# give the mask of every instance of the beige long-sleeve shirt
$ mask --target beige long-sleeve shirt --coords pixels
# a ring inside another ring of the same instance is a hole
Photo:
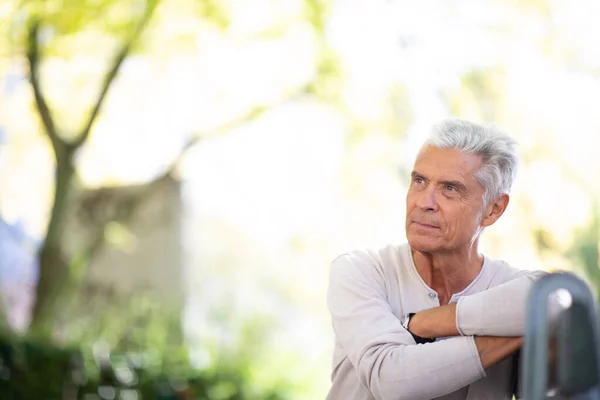
[[[398,400],[402,399],[489,400],[512,399],[515,378],[515,360],[510,358],[485,370],[482,366],[474,340],[473,335],[519,336],[524,334],[526,299],[530,288],[534,281],[545,273],[538,271],[518,270],[501,261],[484,258],[483,266],[479,274],[467,288],[451,297],[450,303],[457,302],[457,327],[462,336],[439,339],[433,343],[417,345],[409,332],[402,327],[400,321],[403,314],[440,306],[437,293],[426,285],[417,272],[408,243],[400,246],[390,246],[374,251],[367,250],[350,252],[338,257],[332,262],[327,300],[335,334],[335,345],[333,359],[332,385],[328,396],[328,400]]]

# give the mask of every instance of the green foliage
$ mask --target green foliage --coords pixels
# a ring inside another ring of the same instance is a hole
[[[109,0],[29,0],[14,9],[9,33],[15,45],[19,47],[26,43],[27,31],[32,23],[39,23],[42,28],[40,33],[42,41],[49,52],[59,52],[64,56],[64,43],[57,39],[65,38],[70,39],[83,32],[94,32],[112,38],[116,37],[123,39],[129,36],[146,13],[153,9],[157,4],[157,0],[125,0],[121,1]],[[65,48],[72,49],[72,45]],[[92,46],[86,47],[89,51]]]
[[[597,298],[600,298],[600,255],[599,251],[600,239],[600,211],[596,201],[592,211],[592,218],[589,224],[584,228],[577,230],[574,234],[573,244],[566,255],[581,267],[581,269],[588,281],[595,289]]]
[[[329,1],[325,0],[304,0],[305,12],[307,20],[312,24],[315,29],[319,34],[323,34],[325,32],[328,13],[329,7]]]
[[[127,0],[123,1],[105,0],[31,0],[24,3],[22,11],[27,13],[29,18],[43,21],[47,25],[52,27],[60,34],[67,35],[76,33],[89,26],[97,24],[101,20],[104,27],[109,31],[120,31],[129,28],[133,17],[142,13],[146,5],[144,0]]]
[[[205,334],[192,344],[191,355],[202,353],[204,361],[195,361],[199,357],[190,357],[190,351],[183,336],[179,314],[170,310],[151,293],[122,297],[105,289],[86,285],[81,288],[78,299],[67,308],[63,308],[57,324],[62,326],[56,337],[69,348],[77,350],[89,382],[85,390],[94,391],[102,374],[96,360],[98,349],[106,348],[112,350],[111,363],[116,369],[126,371],[139,364],[144,366],[136,371],[140,382],[135,389],[148,394],[160,387],[170,387],[168,381],[175,380],[195,393],[201,399],[281,399],[302,393],[309,385],[308,381],[312,376],[299,377],[307,371],[291,373],[298,362],[297,355],[288,354],[284,351],[275,351],[273,344],[278,327],[273,318],[265,315],[240,316],[227,306],[212,310],[206,321]]]
[[[171,0],[167,1],[153,0],[28,0],[14,4],[9,14],[9,18],[0,26],[7,35],[13,48],[13,52],[18,54],[23,53],[27,40],[27,33],[33,23],[40,24],[40,39],[44,54],[67,58],[88,54],[109,56],[115,48],[130,39],[150,15],[155,14],[152,18],[161,21],[167,18],[173,19],[182,17],[198,19],[198,23],[207,22],[224,31],[229,25],[229,18],[225,4],[217,0]],[[131,52],[146,50],[144,42],[139,42]]]
[[[216,25],[222,29],[226,29],[229,25],[230,21],[228,16],[227,11],[222,2],[215,0],[195,0],[195,3],[198,8],[198,14],[202,16]]]
[[[307,88],[307,93],[329,102],[335,102],[340,101],[340,95],[343,85],[343,75],[339,60],[336,54],[325,46],[323,46],[316,65],[316,77]]]
[[[501,120],[505,88],[506,72],[502,67],[496,66],[488,68],[477,68],[470,71],[461,77],[461,85],[445,95],[452,114],[469,118],[490,122],[494,122]]]
[[[72,350],[61,349],[25,340],[19,337],[6,335],[0,336],[0,365],[2,372],[0,382],[0,398],[5,399],[58,399],[62,398],[62,384],[68,380],[69,366],[71,358],[74,354]]]
[[[65,388],[78,391],[81,399],[87,394],[97,393],[101,386],[113,387],[117,390],[135,390],[141,399],[160,399],[175,398],[175,393],[187,399],[233,400],[238,399],[285,399],[298,390],[284,371],[269,369],[269,358],[273,357],[268,351],[272,321],[266,317],[233,320],[231,315],[223,313],[219,320],[210,321],[207,331],[217,326],[229,336],[230,341],[219,336],[206,337],[200,345],[209,356],[210,362],[200,369],[191,367],[188,349],[180,333],[178,317],[160,309],[160,304],[150,296],[132,297],[126,307],[104,296],[104,302],[115,306],[88,306],[78,312],[87,311],[87,315],[78,319],[74,309],[69,310],[69,317],[78,323],[70,321],[65,325],[64,345],[11,335],[0,336],[0,378],[10,375],[10,379],[0,379],[0,399],[61,399]],[[287,364],[284,353],[274,358]],[[97,300],[107,294],[99,292]]]
[[[158,370],[147,363],[148,359],[144,354],[111,352],[106,358],[99,357],[93,358],[76,347],[60,347],[46,343],[36,342],[26,338],[2,334],[0,338],[0,398],[9,400],[16,399],[65,399],[65,393],[72,393],[72,398],[83,399],[88,395],[95,394],[108,389],[122,394],[124,399],[127,392],[135,392],[139,399],[201,399],[224,400],[261,399],[282,399],[287,398],[278,390],[269,390],[254,394],[248,392],[247,372],[232,364],[227,370],[209,371],[196,371],[184,362],[179,362],[176,369],[166,368]]]

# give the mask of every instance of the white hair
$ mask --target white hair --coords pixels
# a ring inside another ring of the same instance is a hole
[[[484,206],[488,204],[502,194],[509,193],[516,176],[519,160],[517,149],[517,143],[513,138],[493,124],[479,124],[456,118],[450,118],[442,121],[433,126],[432,133],[423,146],[431,146],[443,149],[456,149],[468,154],[480,156],[483,164],[474,176],[484,188],[483,202]]]

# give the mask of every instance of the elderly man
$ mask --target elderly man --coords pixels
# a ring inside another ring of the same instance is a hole
[[[332,385],[327,399],[334,400],[408,399],[482,400],[512,399],[516,378],[515,354],[521,345],[524,332],[526,298],[532,283],[544,273],[517,269],[502,261],[490,259],[478,251],[478,241],[484,229],[492,225],[502,216],[509,202],[509,193],[517,168],[516,142],[498,128],[457,119],[447,119],[436,125],[416,158],[406,199],[406,244],[388,246],[382,249],[354,251],[338,256],[331,265],[328,303],[336,339],[333,360]]]

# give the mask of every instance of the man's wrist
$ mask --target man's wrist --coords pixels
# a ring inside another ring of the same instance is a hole
[[[410,332],[418,336],[423,337],[433,338],[455,336],[459,335],[456,325],[456,304],[450,304],[421,311],[417,313],[410,319],[408,327]]]
[[[423,337],[414,333],[415,332],[411,331],[410,326],[411,321],[416,314],[417,313],[411,313],[404,315],[401,322],[402,326],[409,332],[417,344],[421,344],[434,342],[436,338],[430,337]]]

